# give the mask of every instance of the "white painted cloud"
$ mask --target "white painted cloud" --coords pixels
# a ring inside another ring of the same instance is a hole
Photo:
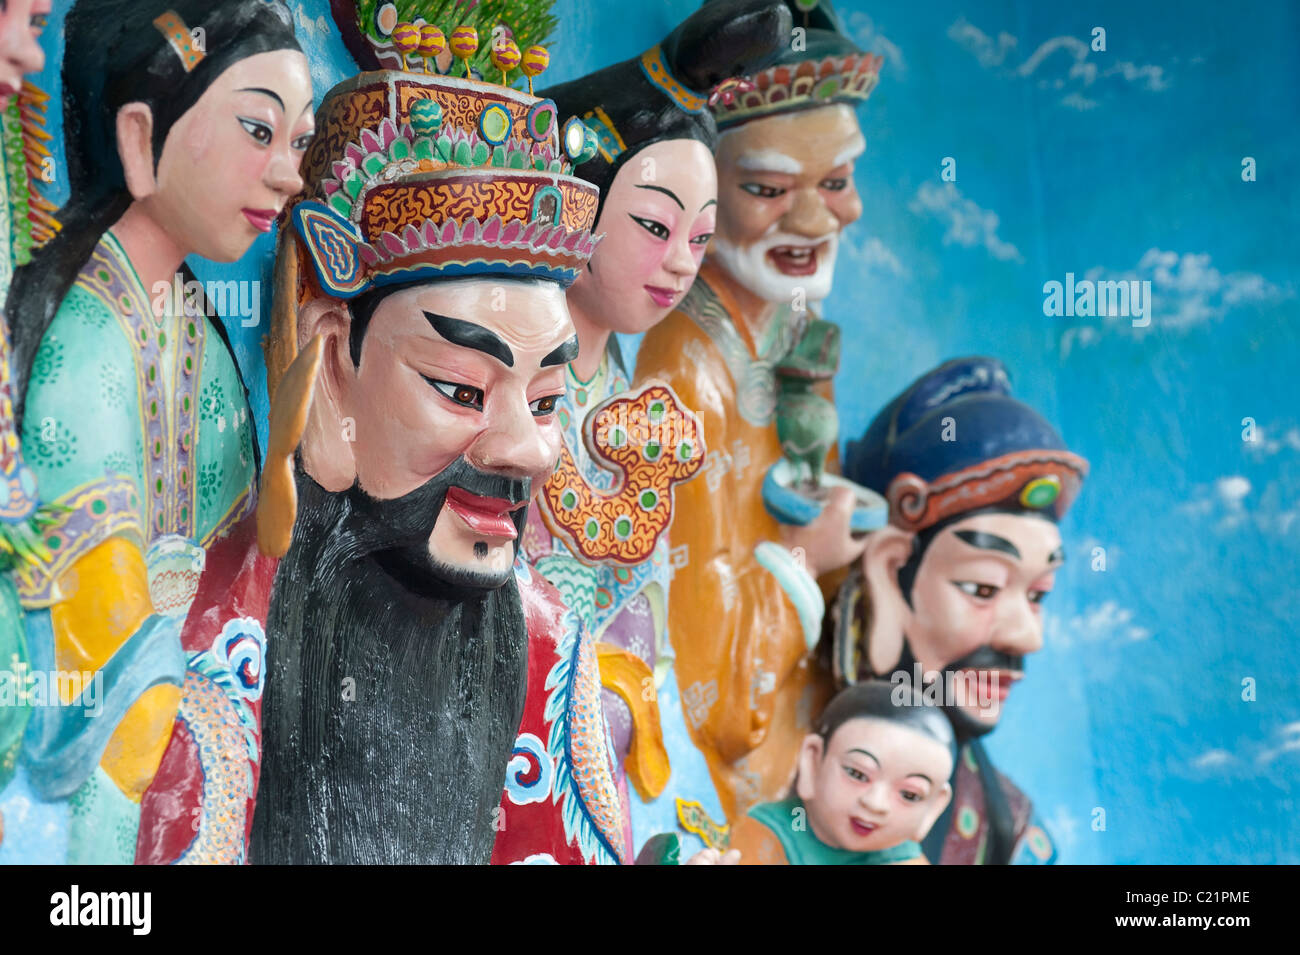
[[[961,17],[948,30],[948,37],[973,56],[982,67],[1025,80],[1036,78],[1039,88],[1067,91],[1060,101],[1061,105],[1077,110],[1091,110],[1099,104],[1097,99],[1082,95],[1082,91],[1091,88],[1101,79],[1113,79],[1150,92],[1161,92],[1170,86],[1163,67],[1152,64],[1139,65],[1127,60],[1113,60],[1110,54],[1092,51],[1091,43],[1075,36],[1063,35],[1049,38],[1038,45],[1031,54],[1014,66],[1007,60],[1019,44],[1018,38],[1003,31],[995,39]]]
[[[1064,617],[1049,614],[1045,628],[1049,642],[1062,648],[1069,648],[1084,644],[1126,644],[1149,639],[1152,635],[1150,630],[1134,622],[1134,614],[1130,609],[1123,607],[1113,600],[1106,601],[1086,608],[1083,613]]]
[[[1179,512],[1193,518],[1214,520],[1214,530],[1221,534],[1252,528],[1260,533],[1285,537],[1291,534],[1293,529],[1300,531],[1300,504],[1279,480],[1269,481],[1257,492],[1249,479],[1241,475],[1226,475],[1217,479],[1210,485],[1201,485],[1195,488],[1190,498],[1179,506]]]
[[[996,213],[982,208],[973,201],[962,196],[954,182],[939,183],[926,182],[921,185],[909,206],[914,213],[938,220],[945,228],[943,245],[956,244],[967,248],[982,247],[996,260],[1023,262],[1023,258],[1016,246],[1003,240],[997,235],[1000,219]]]
[[[313,19],[307,15],[303,9],[300,7],[295,10],[295,19],[299,30],[311,36],[318,34],[324,38],[330,31],[330,24],[324,13]]]
[[[852,259],[865,271],[886,274],[898,277],[907,277],[909,272],[897,256],[877,236],[871,236],[862,241],[850,241],[845,237],[841,237],[840,256]]]
[[[1274,764],[1284,759],[1295,759],[1295,754],[1300,753],[1300,722],[1291,722],[1276,728],[1264,740],[1246,740],[1236,753],[1220,748],[1213,748],[1192,759],[1189,765],[1196,775],[1214,774],[1222,776],[1228,775],[1248,778],[1269,772]]]
[[[883,56],[890,75],[906,76],[906,63],[901,50],[892,40],[877,31],[870,16],[863,12],[852,12],[847,19],[847,29],[860,48]],[[796,26],[800,25],[796,17]]]
[[[1222,749],[1210,749],[1192,761],[1193,768],[1200,770],[1216,769],[1232,764],[1236,758],[1232,753]]]
[[[1010,52],[1017,45],[1017,38],[1003,31],[995,40],[968,22],[963,18],[959,18],[948,30],[948,37],[973,55],[984,68],[992,68],[1001,66]]]
[[[1253,441],[1244,441],[1244,446],[1247,453],[1256,457],[1268,458],[1286,450],[1300,451],[1300,427],[1279,425],[1271,425],[1267,427],[1256,425]]]
[[[1150,281],[1151,294],[1147,327],[1135,327],[1129,317],[1074,318],[1062,333],[1061,350],[1066,356],[1073,347],[1085,347],[1100,342],[1102,335],[1090,330],[1108,329],[1141,338],[1157,327],[1167,330],[1191,330],[1221,319],[1236,309],[1269,306],[1295,297],[1294,289],[1276,285],[1261,274],[1243,271],[1225,272],[1214,266],[1208,253],[1183,253],[1152,247],[1145,252],[1135,267],[1127,270],[1114,270],[1099,266],[1088,269],[1081,278],[1091,281]]]

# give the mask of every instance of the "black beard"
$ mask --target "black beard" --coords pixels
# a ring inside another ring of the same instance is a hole
[[[498,498],[525,505],[512,512],[511,519],[518,533],[513,547],[517,555],[527,518],[531,487],[529,479],[513,479],[481,471],[469,464],[462,456],[425,484],[400,498],[385,500],[373,498],[356,484],[346,493],[356,519],[360,545],[374,552],[375,559],[392,578],[413,592],[453,598],[466,590],[491,590],[500,587],[514,575],[510,566],[498,573],[454,567],[431,556],[428,549],[429,540],[450,488],[457,487],[481,496]],[[476,545],[475,556],[486,557],[485,543],[481,551]]]
[[[398,500],[381,502],[355,489],[335,495],[298,472],[299,509],[293,544],[276,573],[268,624],[268,670],[263,702],[261,782],[254,818],[249,860],[259,863],[487,863],[491,857],[507,765],[522,716],[527,680],[528,634],[513,571],[502,580],[457,580],[428,555],[428,538],[450,485],[514,500],[527,493],[527,483],[494,479],[458,462],[429,483]]]
[[[943,675],[964,670],[1011,670],[1024,672],[1024,657],[1009,655],[984,644],[961,658],[946,665],[940,673],[941,686],[948,685]],[[951,722],[959,744],[986,735],[996,728],[996,724],[987,724],[973,717],[960,707],[945,704],[941,706]],[[894,671],[905,673],[910,681],[918,663],[905,636],[902,652]]]

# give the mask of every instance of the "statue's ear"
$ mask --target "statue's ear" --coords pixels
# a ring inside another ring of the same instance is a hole
[[[824,749],[824,742],[819,734],[811,733],[804,737],[798,755],[798,771],[796,783],[796,793],[806,806],[816,798],[816,774]]]
[[[349,350],[350,315],[344,302],[318,295],[299,308],[297,319],[298,348],[302,349],[318,334],[323,340],[321,364],[314,397],[300,447],[303,466],[307,473],[326,490],[338,493],[352,486],[357,476],[354,449],[356,423],[348,410],[351,405],[350,397],[356,374]]]
[[[135,200],[141,200],[153,194],[157,187],[153,147],[153,116],[149,106],[140,102],[131,102],[122,106],[117,112],[115,130],[118,153],[128,191]]]
[[[911,614],[898,582],[898,572],[911,556],[914,534],[891,525],[887,525],[871,534],[861,560],[861,565],[870,600],[870,622],[868,628],[866,654],[871,673],[882,675],[890,673],[901,657],[906,626]]]
[[[941,788],[937,790],[931,795],[930,804],[924,816],[918,823],[913,839],[918,842],[923,841],[940,816],[950,803],[952,795],[952,788],[948,782],[944,782]]]

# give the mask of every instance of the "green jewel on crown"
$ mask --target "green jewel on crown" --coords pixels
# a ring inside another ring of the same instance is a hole
[[[545,100],[538,103],[528,117],[529,139],[511,136],[494,143],[484,136],[479,123],[472,129],[444,128],[442,106],[433,100],[422,100],[410,109],[410,122],[399,127],[391,118],[385,118],[376,129],[362,129],[358,141],[347,144],[343,159],[332,163],[333,177],[322,182],[330,209],[351,220],[358,201],[370,185],[394,181],[422,171],[436,171],[447,166],[480,167],[538,171],[571,176],[574,158],[581,162],[594,142],[594,134],[583,138],[576,156],[555,150],[550,130],[556,125],[553,102]],[[496,132],[489,123],[489,134]],[[490,105],[489,110],[503,108]]]

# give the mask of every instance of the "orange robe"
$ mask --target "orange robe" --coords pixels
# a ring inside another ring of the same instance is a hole
[[[771,406],[776,390],[770,362],[754,360],[761,353],[777,361],[793,344],[797,329],[782,333],[780,320],[758,346],[732,317],[738,312],[715,268],[707,263],[681,307],[646,334],[637,356],[636,381],[665,380],[700,419],[709,451],[705,469],[691,482],[677,486],[672,533],[673,596],[668,608],[686,724],[696,745],[702,750],[728,819],[739,819],[753,804],[781,799],[793,777],[799,744],[830,694],[831,675],[812,658],[825,603],[814,581],[780,545],[779,523],[764,508],[760,490],[768,468],[782,456]]]

